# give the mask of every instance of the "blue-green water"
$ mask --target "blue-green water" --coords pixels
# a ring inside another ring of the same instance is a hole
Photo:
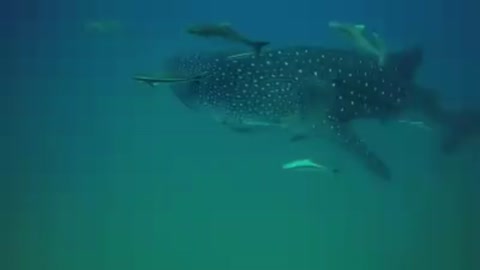
[[[357,126],[360,133],[392,168],[394,179],[390,182],[381,182],[374,178],[344,152],[322,140],[291,145],[287,136],[266,134],[247,135],[233,133],[209,119],[189,111],[165,88],[152,89],[131,80],[133,74],[156,71],[165,57],[180,50],[231,45],[194,39],[181,34],[185,26],[196,22],[229,20],[244,31],[285,44],[307,43],[335,45],[337,40],[329,33],[325,23],[332,19],[358,21],[375,27],[397,48],[419,42],[425,44],[427,55],[421,73],[421,81],[443,93],[455,105],[466,101],[478,105],[478,83],[475,77],[476,42],[466,33],[470,24],[464,22],[469,15],[467,4],[393,2],[389,4],[366,1],[361,2],[315,3],[307,1],[258,3],[219,1],[101,2],[20,3],[4,13],[2,57],[7,65],[2,67],[1,132],[0,212],[1,216],[0,269],[12,270],[35,269],[59,270],[72,269],[240,269],[410,269],[461,270],[480,269],[480,202],[479,143],[475,142],[454,156],[444,156],[439,149],[438,133],[396,123],[384,125],[368,121]],[[340,168],[342,174],[334,175],[281,171],[281,164],[299,158],[312,158],[330,167]],[[92,21],[115,20],[120,26],[105,32],[92,31],[84,26]]]

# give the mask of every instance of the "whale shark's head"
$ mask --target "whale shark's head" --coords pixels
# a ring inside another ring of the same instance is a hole
[[[213,55],[207,54],[198,54],[178,55],[170,58],[163,64],[165,64],[164,68],[168,75],[184,78],[191,78],[199,75],[200,74],[215,74],[216,67],[215,58]],[[173,84],[170,86],[174,94],[183,104],[192,109],[195,109],[199,107],[199,101],[201,97],[201,93],[206,91],[205,77],[203,84],[198,80],[191,80],[180,83]]]

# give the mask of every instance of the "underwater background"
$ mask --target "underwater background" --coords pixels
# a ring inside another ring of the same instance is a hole
[[[164,87],[151,88],[131,80],[134,74],[159,72],[163,58],[181,51],[211,48],[236,48],[232,44],[187,36],[183,30],[189,25],[207,22],[229,22],[244,33],[280,45],[309,45],[346,46],[328,27],[328,21],[335,20],[366,24],[383,36],[392,51],[420,44],[426,55],[417,80],[442,94],[446,107],[480,107],[479,59],[478,4],[467,0],[415,1],[411,0],[263,1],[176,0],[138,1],[37,1],[21,0],[5,4],[0,11],[2,41],[0,45],[2,83],[0,105],[0,211],[0,270],[175,269],[276,269],[410,269],[461,270],[480,269],[480,145],[474,142],[453,157],[442,154],[439,134],[400,124],[381,125],[373,120],[358,125],[359,132],[392,169],[394,177],[390,182],[379,181],[348,155],[322,140],[291,145],[286,136],[237,134],[187,109]],[[311,158],[342,171],[337,175],[284,171],[281,164],[300,158]]]

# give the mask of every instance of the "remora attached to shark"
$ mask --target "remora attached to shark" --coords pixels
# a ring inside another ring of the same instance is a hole
[[[231,59],[232,52],[206,53],[172,58],[167,63],[168,72],[188,79],[198,74],[209,74],[200,80],[194,80],[171,85],[174,94],[189,108],[208,111],[237,126],[243,123],[259,122],[309,133],[309,135],[326,136],[345,148],[360,160],[373,172],[384,179],[390,179],[391,175],[390,171],[381,158],[371,150],[362,139],[358,137],[349,124],[352,120],[362,118],[374,118],[383,119],[391,117],[412,106],[412,97],[417,89],[414,84],[415,72],[421,62],[422,54],[420,50],[416,49],[388,55],[387,65],[379,65],[377,58],[357,53],[353,51],[309,46],[283,48],[267,51],[260,57],[253,55]]]

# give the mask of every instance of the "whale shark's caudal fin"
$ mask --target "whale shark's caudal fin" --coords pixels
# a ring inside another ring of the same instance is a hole
[[[409,81],[411,81],[414,79],[416,72],[418,68],[421,64],[423,59],[423,51],[420,47],[415,47],[410,49],[398,52],[388,54],[386,58],[386,63],[387,67],[393,68],[393,70],[397,70],[402,79]]]
[[[438,124],[442,130],[443,136],[442,148],[445,153],[450,154],[456,151],[460,147],[466,144],[476,137],[480,138],[480,109],[467,108],[452,110],[454,109],[448,109],[442,106],[438,92],[432,89],[425,88],[417,85],[414,90],[410,105],[413,110],[421,113],[427,117],[430,120]]]
[[[454,152],[459,148],[467,143],[471,141],[475,138],[480,138],[480,110],[467,109],[469,110],[462,110],[454,112],[446,112],[444,122],[445,134],[443,140],[442,146],[445,153],[450,154]]]

